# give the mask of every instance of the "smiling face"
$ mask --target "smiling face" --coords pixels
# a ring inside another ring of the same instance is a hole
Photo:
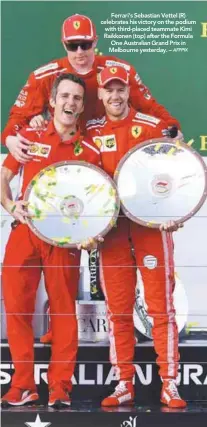
[[[128,85],[125,84],[118,80],[113,80],[108,83],[103,88],[99,88],[99,99],[101,99],[104,105],[107,114],[111,120],[119,120],[125,117],[128,113],[129,108],[128,106],[129,94],[130,90]]]
[[[65,79],[60,82],[57,88],[57,91],[55,99],[51,98],[50,101],[51,106],[54,108],[54,121],[56,128],[60,129],[61,128],[67,128],[65,127],[71,128],[76,126],[78,119],[84,108],[83,104],[84,100],[84,88],[79,84],[75,82]]]

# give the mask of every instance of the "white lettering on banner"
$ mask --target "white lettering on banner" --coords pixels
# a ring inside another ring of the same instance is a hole
[[[203,366],[199,364],[184,364],[183,367],[183,377],[181,382],[181,374],[179,371],[178,378],[178,383],[183,383],[184,385],[188,385],[192,382],[197,385],[207,385],[207,374],[203,383],[198,377],[200,377],[204,372]]]
[[[11,369],[11,365],[9,364],[1,364],[0,367],[0,383],[1,385],[8,384],[10,383],[11,379],[11,375],[4,370],[9,370]]]
[[[84,363],[80,363],[77,368],[76,375],[71,376],[73,385],[109,385],[118,379],[114,368],[110,367],[107,377],[104,372],[104,364],[98,363],[90,375],[93,375],[93,378],[86,377],[86,373],[88,369],[88,365]],[[179,368],[178,383],[182,385],[190,385],[194,384],[198,386],[207,385],[207,373],[205,364],[186,364],[181,364]],[[134,383],[137,377],[141,385],[147,386],[153,383],[153,379],[152,375],[153,373],[153,364],[146,364],[144,368],[137,364],[134,364],[136,373],[135,372]],[[2,363],[0,366],[0,385],[10,384],[12,371],[14,370],[14,364]],[[47,374],[48,364],[43,364],[35,364],[35,384],[39,385],[42,381],[47,383]]]
[[[145,385],[149,385],[152,381],[152,365],[150,364],[146,364],[146,371],[145,376],[141,366],[136,364],[134,365],[135,367],[136,373],[141,383],[141,384]]]
[[[41,379],[46,383],[48,383],[47,378],[47,372],[41,372],[41,370],[43,370],[47,371],[48,367],[48,364],[35,364],[34,368],[34,372],[35,384],[39,385],[41,381]]]
[[[79,383],[83,385],[95,385],[95,380],[90,380],[85,378],[85,374],[86,366],[85,364],[80,364],[79,367]]]
[[[103,383],[103,366],[102,364],[98,364],[97,367],[97,385],[102,385]]]
[[[97,364],[96,369],[96,377],[92,379],[93,378],[86,378],[87,364],[81,364],[81,362],[78,366],[78,371],[76,377],[73,375],[71,380],[72,380],[73,385],[110,385],[112,381],[116,381],[118,379],[116,375],[115,368],[111,367],[104,381],[104,364]],[[140,381],[144,385],[149,385],[152,381],[152,365],[147,363],[146,368],[142,369],[139,365],[135,364],[136,374]],[[42,379],[47,384],[47,374],[48,364],[35,364],[35,375],[34,373],[35,380],[35,384],[39,385]],[[11,380],[11,374],[5,371],[15,370],[13,364],[1,364],[1,384],[8,384]],[[46,372],[42,372],[43,369]]]

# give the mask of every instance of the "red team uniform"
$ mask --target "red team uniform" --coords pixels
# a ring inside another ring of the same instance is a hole
[[[110,330],[110,356],[112,364],[116,367],[121,380],[131,380],[134,374],[134,367],[132,363],[134,352],[134,338],[133,309],[135,298],[135,289],[137,281],[136,274],[136,265],[138,266],[141,272],[144,284],[146,301],[148,308],[148,313],[152,316],[154,321],[153,334],[155,349],[158,355],[157,361],[160,367],[160,375],[164,378],[176,378],[178,366],[178,335],[172,297],[174,286],[173,251],[172,233],[166,232],[161,232],[157,229],[152,229],[138,225],[125,217],[120,217],[117,224],[108,234],[100,247],[100,259],[101,281],[108,307]],[[102,165],[103,169],[112,176],[120,160],[131,148],[145,140],[153,138],[164,137],[162,132],[166,127],[165,123],[155,117],[139,113],[131,108],[128,117],[118,121],[111,121],[108,117],[88,122],[87,127],[88,134],[100,148]],[[154,261],[153,269],[147,262],[149,254]],[[131,249],[131,243],[134,248],[136,260],[135,265]]]
[[[48,372],[48,381],[50,389],[61,381],[63,388],[69,391],[71,390],[71,383],[70,379],[73,373],[76,361],[76,355],[78,342],[75,303],[79,278],[80,251],[75,249],[69,249],[53,246],[39,239],[30,229],[27,225],[20,223],[12,230],[7,244],[3,266],[3,275],[2,279],[4,299],[7,316],[7,324],[10,349],[15,368],[15,372],[12,378],[12,384],[14,388],[35,390],[34,375],[34,361],[32,315],[34,311],[36,294],[42,271],[44,275],[46,288],[49,298],[53,337],[51,361]],[[21,134],[36,145],[39,149],[37,154],[33,156],[31,161],[23,166],[23,178],[21,196],[22,198],[28,184],[39,171],[53,163],[68,160],[82,160],[98,165],[100,160],[99,152],[94,144],[86,138],[81,137],[78,131],[70,141],[62,142],[51,121],[47,128],[41,132],[28,128],[22,129]],[[14,174],[18,174],[21,165],[9,154],[2,165],[11,170]],[[47,154],[41,155],[41,147],[43,143]],[[77,156],[76,144],[78,140],[81,148]]]

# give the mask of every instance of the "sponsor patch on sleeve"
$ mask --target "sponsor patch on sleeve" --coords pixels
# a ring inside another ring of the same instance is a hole
[[[151,99],[151,95],[149,93],[145,93],[144,96],[145,99],[150,100]]]
[[[160,123],[160,119],[157,118],[153,116],[145,114],[138,112],[135,117],[141,120],[147,121],[151,123],[158,124]]]
[[[28,92],[26,90],[22,89],[19,94],[14,104],[15,105],[18,107],[20,107],[20,108],[24,106],[26,102],[28,94]]]
[[[142,83],[141,80],[141,79],[138,73],[136,73],[136,75],[134,77],[136,82],[140,84]]]
[[[58,68],[58,63],[56,62],[54,63],[50,63],[37,69],[34,71],[34,75],[36,76],[40,74],[44,73],[48,71],[54,70]]]

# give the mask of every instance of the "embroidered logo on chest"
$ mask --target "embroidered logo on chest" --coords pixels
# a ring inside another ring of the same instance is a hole
[[[132,136],[135,138],[137,138],[141,135],[142,131],[142,127],[140,126],[132,126],[131,131]]]
[[[103,137],[101,149],[100,151],[102,152],[117,151],[117,144],[115,135],[108,135]]]
[[[79,156],[83,151],[83,148],[80,142],[78,141],[75,142],[74,152],[75,156]]]
[[[100,152],[112,152],[117,151],[117,145],[116,138],[114,134],[110,135],[93,137],[93,140],[97,147],[99,148]]]
[[[101,149],[102,143],[102,137],[93,137],[93,141],[98,148]]]

